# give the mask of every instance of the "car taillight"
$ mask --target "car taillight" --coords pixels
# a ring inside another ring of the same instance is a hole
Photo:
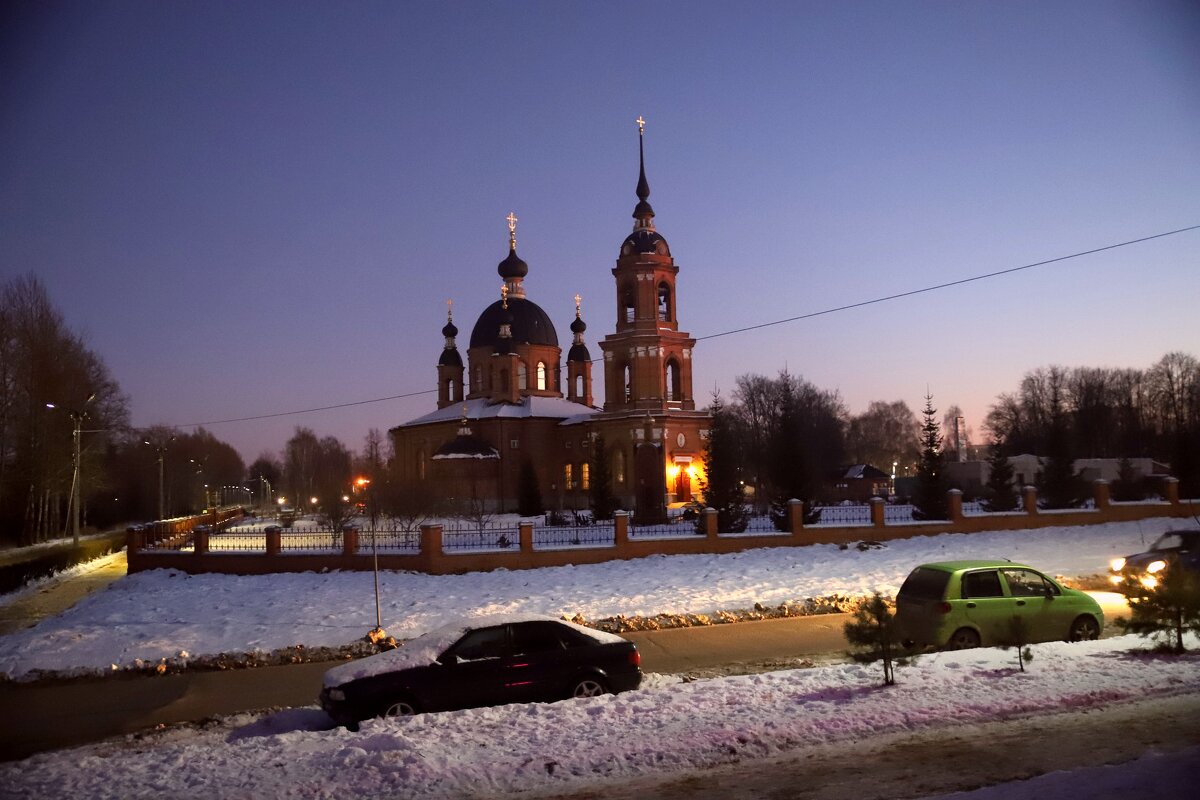
[[[951,604],[943,601],[944,602],[939,603],[936,609],[939,613],[946,614],[951,612],[952,608]]]
[[[628,656],[628,660],[630,665],[636,667],[640,667],[641,658],[640,653],[638,650],[635,649],[630,652]]]

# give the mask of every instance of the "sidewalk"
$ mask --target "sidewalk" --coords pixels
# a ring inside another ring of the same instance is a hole
[[[113,582],[127,574],[127,561],[125,552],[121,551],[94,561],[86,571],[60,578],[36,590],[20,595],[11,601],[0,606],[0,635],[6,635],[35,625],[44,618],[62,613],[93,592],[102,590]]]

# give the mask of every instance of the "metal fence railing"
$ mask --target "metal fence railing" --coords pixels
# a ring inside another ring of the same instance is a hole
[[[444,552],[482,551],[519,549],[519,529],[512,525],[489,525],[485,524],[466,527],[444,527],[442,533],[442,548]]]
[[[698,535],[695,519],[678,517],[672,522],[657,524],[638,524],[630,522],[628,530],[630,539],[675,538],[692,535]]]
[[[820,514],[817,525],[842,526],[871,525],[870,505],[834,505],[832,506],[816,506],[814,510],[818,510]]]
[[[538,526],[533,528],[533,544],[535,548],[544,549],[578,547],[610,547],[616,545],[615,524],[600,522],[592,525],[566,526]]]

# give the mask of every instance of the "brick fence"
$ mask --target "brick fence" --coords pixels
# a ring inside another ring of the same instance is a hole
[[[656,555],[733,553],[747,549],[894,540],[928,535],[1098,524],[1156,518],[1187,517],[1196,513],[1194,501],[1180,502],[1177,482],[1168,481],[1165,501],[1112,504],[1107,482],[1095,482],[1093,508],[1083,510],[1045,511],[1038,508],[1036,488],[1024,487],[1021,511],[963,516],[961,491],[949,492],[950,520],[885,524],[883,499],[872,499],[870,525],[804,527],[802,502],[791,500],[789,532],[722,534],[717,531],[716,512],[708,508],[702,519],[702,533],[665,538],[641,539],[630,536],[630,516],[622,511],[616,514],[614,542],[609,545],[535,548],[533,524],[519,523],[516,546],[500,550],[452,552],[444,550],[442,525],[422,525],[419,547],[411,552],[378,554],[380,569],[416,571],[431,574],[452,574],[499,569],[524,569],[633,559]],[[335,570],[370,571],[375,559],[355,526],[344,528],[339,538],[340,550],[319,553],[283,551],[279,527],[266,528],[261,551],[212,552],[209,547],[213,528],[197,524],[213,518],[210,513],[162,539],[158,531],[131,529],[127,535],[129,573],[165,567],[191,573],[259,574]],[[218,520],[223,525],[240,516],[240,509]],[[170,545],[185,546],[192,550],[170,549]]]

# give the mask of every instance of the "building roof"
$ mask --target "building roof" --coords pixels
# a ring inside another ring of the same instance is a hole
[[[409,421],[398,427],[405,427],[464,419],[473,420],[496,418],[545,418],[562,420],[564,424],[580,421],[600,412],[597,409],[561,398],[529,395],[523,398],[522,402],[516,404],[504,403],[494,403],[484,398],[475,398],[460,404],[453,404]]]
[[[508,297],[507,304],[511,320],[507,320],[503,300],[497,300],[483,311],[473,329],[470,340],[470,348],[483,346],[495,347],[500,338],[500,326],[506,322],[510,325],[512,345],[530,344],[558,346],[558,340],[555,328],[548,314],[537,304],[524,298]]]

